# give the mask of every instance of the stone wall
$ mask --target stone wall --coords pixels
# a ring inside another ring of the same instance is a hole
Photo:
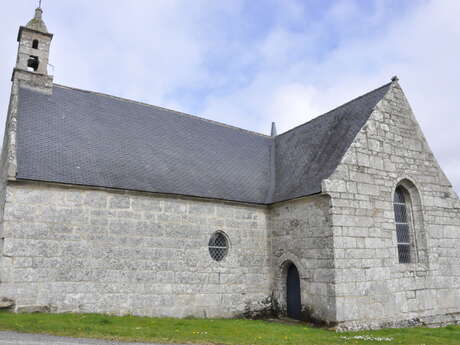
[[[274,305],[283,315],[286,311],[286,282],[287,270],[290,264],[294,264],[299,272],[301,288],[301,298],[303,310],[303,317],[310,320],[334,323],[336,318],[334,284],[333,245],[332,232],[329,213],[330,209],[329,196],[319,195],[275,204],[270,209],[270,219],[272,255],[272,268],[274,276]]]
[[[4,248],[0,278],[0,296],[15,299],[17,310],[47,309],[57,312],[91,312],[179,317],[194,316],[199,317],[234,316],[247,312],[263,312],[270,308],[271,285],[268,252],[266,208],[219,202],[161,196],[139,193],[92,190],[28,182],[8,182],[4,222]],[[210,237],[217,230],[224,231],[230,241],[230,249],[227,257],[219,263],[210,258],[207,245]]]
[[[16,174],[16,143],[17,111],[19,83],[19,79],[14,79],[12,83],[8,110],[5,124],[5,128],[1,152],[0,165],[0,268],[2,264],[3,246],[3,221],[4,209],[6,198],[6,190],[7,180],[9,176],[14,177]]]
[[[323,191],[331,195],[337,302],[337,317],[342,329],[404,326],[418,324],[441,324],[460,320],[460,220],[459,201],[449,182],[439,167],[423,136],[404,95],[398,83],[393,83],[390,91],[378,105],[367,124],[362,129],[334,174],[327,180],[323,181]],[[410,192],[413,206],[412,228],[416,246],[413,253],[413,264],[400,264],[398,260],[396,232],[392,200],[396,185],[402,182]]]

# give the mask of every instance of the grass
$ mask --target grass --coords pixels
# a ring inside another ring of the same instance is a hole
[[[337,333],[323,329],[309,327],[301,324],[293,325],[261,321],[234,319],[184,319],[154,318],[127,316],[119,317],[94,314],[17,314],[5,312],[0,312],[0,330],[10,330],[20,332],[49,334],[63,336],[95,338],[124,341],[201,344],[276,345],[302,345],[367,344],[444,345],[460,344],[460,327],[456,326],[434,329],[430,328],[390,329],[374,331]],[[370,340],[356,339],[357,336],[372,337]],[[376,341],[376,338],[392,338],[392,341],[384,340]]]

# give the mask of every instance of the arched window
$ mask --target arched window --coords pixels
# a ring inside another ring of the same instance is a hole
[[[409,194],[405,188],[399,185],[395,190],[393,203],[394,207],[395,219],[397,240],[399,263],[411,263],[413,260],[412,256],[415,251],[411,249],[414,247],[414,242],[411,235],[411,207]]]
[[[36,38],[34,41],[33,39],[32,48],[34,49],[38,49],[39,43],[39,42]]]
[[[395,189],[393,201],[396,227],[396,235],[399,263],[413,263],[419,265],[419,269],[429,269],[429,254],[427,236],[424,224],[424,215],[422,201],[420,193],[415,184],[410,179],[402,179],[397,185]]]

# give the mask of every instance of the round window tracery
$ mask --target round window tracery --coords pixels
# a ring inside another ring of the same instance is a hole
[[[209,255],[210,253],[211,258],[215,260],[216,261],[220,261],[224,259],[228,253],[229,245],[226,235],[221,232],[215,232],[211,237],[208,243]]]

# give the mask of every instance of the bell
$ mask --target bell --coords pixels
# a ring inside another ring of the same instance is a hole
[[[37,56],[30,56],[30,58],[28,60],[27,66],[31,68],[35,71],[37,71],[39,64],[39,60]]]

